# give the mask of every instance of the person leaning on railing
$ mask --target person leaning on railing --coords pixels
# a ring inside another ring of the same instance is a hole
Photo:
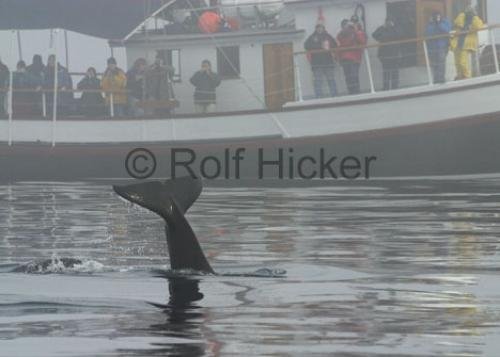
[[[116,59],[112,57],[107,60],[107,68],[102,79],[101,85],[106,97],[106,103],[109,108],[113,104],[114,115],[118,117],[124,117],[127,103],[127,92],[126,94],[127,78],[125,72],[117,66]]]
[[[479,43],[477,31],[481,30],[485,25],[483,21],[476,13],[472,6],[468,6],[464,11],[458,15],[454,22],[454,31],[459,32],[459,34],[452,37],[451,44],[451,48],[454,53],[457,72],[457,80],[466,79],[472,77],[471,63],[470,58],[473,53],[477,52]]]
[[[0,117],[5,117],[7,113],[6,108],[6,102],[5,100],[9,84],[9,79],[10,73],[8,67],[0,60]]]
[[[402,64],[402,54],[401,45],[397,43],[391,43],[384,46],[384,43],[400,41],[402,37],[400,29],[395,24],[391,18],[387,18],[385,24],[381,26],[373,33],[372,37],[377,41],[382,44],[379,48],[378,53],[379,60],[381,61],[383,69],[383,88],[385,91],[399,88],[399,70]]]

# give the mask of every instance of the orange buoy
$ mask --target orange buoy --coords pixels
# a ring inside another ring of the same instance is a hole
[[[220,27],[221,20],[220,16],[216,13],[212,11],[205,11],[199,18],[198,25],[200,30],[204,33],[214,33],[219,31]]]

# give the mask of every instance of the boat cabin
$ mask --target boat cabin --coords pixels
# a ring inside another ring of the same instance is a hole
[[[314,30],[316,24],[321,21],[332,36],[336,37],[342,20],[356,15],[366,32],[369,46],[377,43],[370,35],[389,17],[395,19],[405,38],[412,39],[425,36],[425,29],[432,14],[437,10],[452,21],[469,3],[475,6],[479,16],[486,21],[490,20],[489,7],[499,7],[498,2],[483,0],[414,0],[398,1],[376,0],[358,2],[338,0],[232,1],[177,1],[145,22],[137,31],[122,41],[111,42],[111,46],[124,47],[129,65],[139,58],[145,58],[151,63],[158,54],[165,57],[166,62],[175,68],[174,87],[179,104],[178,113],[189,113],[194,111],[192,98],[193,87],[189,80],[199,68],[202,60],[208,59],[223,81],[217,92],[217,112],[262,109],[278,110],[286,103],[297,100],[314,99],[313,81],[308,57],[304,50],[304,42]],[[425,62],[423,46],[415,42],[404,44],[406,54],[401,72],[401,87],[407,87],[427,84],[429,79]],[[370,82],[366,57],[360,69],[361,91],[369,93],[373,85],[376,91],[382,87],[382,66],[377,57],[377,47],[368,48],[373,83]],[[188,24],[192,16],[199,17],[208,11],[220,15],[224,24],[216,29],[200,28],[199,22],[189,28]],[[335,76],[340,94],[348,94],[341,67],[337,66]],[[450,53],[447,63],[447,79],[452,81],[455,77],[453,57]],[[481,47],[489,43],[488,32],[480,33]],[[500,17],[499,12],[492,11],[495,16]]]
[[[500,2],[493,0],[360,0],[178,0],[90,0],[59,4],[60,0],[44,1],[45,10],[36,21],[22,8],[41,6],[37,0],[4,0],[0,6],[10,11],[0,11],[0,30],[17,30],[20,60],[22,58],[20,30],[65,28],[65,41],[52,49],[60,58],[65,57],[67,68],[72,44],[68,44],[66,31],[82,34],[97,41],[107,40],[112,56],[123,52],[125,61],[119,63],[124,70],[130,69],[136,60],[142,58],[151,64],[159,57],[172,69],[170,80],[175,98],[167,103],[175,114],[195,113],[193,98],[194,87],[189,79],[200,69],[202,60],[209,60],[221,79],[221,84],[217,89],[216,112],[229,112],[259,110],[277,111],[292,103],[316,100],[309,53],[304,50],[304,42],[314,31],[316,23],[321,22],[332,36],[336,37],[340,29],[342,20],[356,17],[368,40],[360,68],[360,94],[379,92],[382,88],[382,66],[377,56],[379,46],[371,35],[390,16],[407,42],[401,44],[404,54],[400,72],[400,87],[405,88],[432,84],[428,55],[424,39],[426,25],[432,14],[438,11],[451,21],[470,4],[485,23],[500,23]],[[480,40],[477,56],[472,59],[474,76],[483,74],[480,64],[483,51],[493,41],[496,30],[478,32]],[[335,77],[339,96],[345,96],[348,92],[342,67],[338,63],[335,67]],[[447,81],[453,81],[456,75],[453,55],[450,51],[447,61]],[[68,68],[73,75],[75,83],[80,79],[86,67]],[[493,55],[489,57],[489,67],[494,67]],[[34,53],[24,52],[24,56],[29,59]],[[50,7],[58,8],[58,12],[49,12]],[[95,65],[96,58],[92,58],[90,65]],[[75,91],[75,99],[82,95]],[[114,117],[114,109],[108,113]]]

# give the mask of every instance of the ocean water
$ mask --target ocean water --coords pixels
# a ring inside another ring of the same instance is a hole
[[[189,276],[168,273],[168,255],[162,221],[155,215],[129,206],[115,196],[109,186],[92,183],[24,183],[0,186],[0,356],[395,356],[499,356],[500,343],[500,177],[479,179],[378,181],[311,188],[207,188],[187,215],[213,268],[222,275],[214,276]],[[24,264],[49,258],[52,262],[34,273],[13,272]],[[66,256],[80,259],[84,262],[68,269],[58,261]]]

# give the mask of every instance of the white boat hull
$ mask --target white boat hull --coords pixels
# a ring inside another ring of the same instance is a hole
[[[226,150],[245,149],[245,158],[242,162],[241,176],[250,179],[259,179],[259,149],[263,149],[265,159],[277,158],[279,147],[296,161],[308,154],[319,161],[320,150],[324,149],[327,155],[342,158],[353,156],[362,161],[374,156],[368,177],[458,175],[500,173],[500,145],[497,139],[500,133],[500,76],[496,75],[444,85],[335,99],[291,103],[283,111],[270,113],[262,111],[242,113],[227,113],[208,117],[182,116],[166,119],[88,119],[63,119],[54,123],[49,120],[0,120],[0,163],[4,169],[0,174],[0,180],[122,178],[131,177],[124,168],[124,161],[128,153],[135,148],[148,148],[160,158],[156,176],[170,176],[171,148],[187,148],[193,150],[199,162],[208,155],[215,155],[223,163]],[[266,178],[277,178],[279,170],[268,165],[264,173]],[[310,164],[307,168],[311,172],[315,166]],[[367,178],[364,171],[359,178]],[[284,174],[288,178],[301,178]]]

